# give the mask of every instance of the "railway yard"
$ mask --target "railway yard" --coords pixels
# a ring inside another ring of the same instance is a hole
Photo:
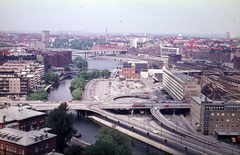
[[[201,63],[179,63],[175,64],[171,64],[172,67],[177,70],[182,71],[187,71],[187,74],[198,80],[198,81],[201,85],[201,92],[208,97],[213,100],[221,100],[225,101],[229,100],[240,101],[240,71],[237,71],[233,69],[227,67],[223,67],[216,65]]]

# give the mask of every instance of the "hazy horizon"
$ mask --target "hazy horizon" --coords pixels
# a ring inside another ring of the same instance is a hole
[[[39,1],[23,0],[0,0],[0,31],[36,31],[49,30],[50,32],[65,31],[80,31],[88,33],[105,33],[106,29],[108,30],[108,34],[115,33],[140,33],[163,34],[176,34],[180,33],[185,34],[196,34],[200,35],[207,34],[223,34],[230,31],[230,35],[240,35],[240,0],[195,0],[197,1],[185,0],[178,1],[170,0],[151,0],[147,1],[141,0],[103,0],[99,1],[95,0],[60,0],[43,0]]]

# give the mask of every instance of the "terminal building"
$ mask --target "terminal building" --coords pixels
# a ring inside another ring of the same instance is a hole
[[[174,100],[190,100],[191,98],[191,96],[200,96],[201,91],[201,87],[197,82],[197,81],[190,77],[184,74],[180,73],[175,70],[167,68],[166,67],[163,71],[163,87]]]
[[[212,101],[206,98],[206,97],[193,96],[192,95],[190,105],[191,103],[190,112],[190,113],[192,117],[199,125],[199,130],[200,128],[202,134],[207,135],[213,135],[217,138],[219,137],[240,136],[240,104],[238,103],[232,102],[216,101]]]
[[[133,79],[148,78],[148,73],[149,69],[148,64],[147,62],[141,62],[129,61],[128,63],[124,62],[122,68],[122,72],[123,76],[127,79]]]

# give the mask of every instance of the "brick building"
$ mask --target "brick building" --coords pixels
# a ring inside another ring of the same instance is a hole
[[[36,129],[45,124],[45,113],[32,110],[27,106],[18,107],[12,106],[6,106],[5,108],[1,109],[0,110],[0,129],[7,127],[8,128],[12,128],[25,131],[29,131],[32,129]]]
[[[122,68],[122,73],[125,78],[130,79],[139,79],[143,76],[140,74],[148,74],[148,70],[149,68],[147,63],[135,62],[131,62],[125,63],[124,61]]]
[[[219,101],[212,101],[208,99],[205,97],[200,97],[192,96],[191,98],[191,102],[190,113],[193,119],[200,125],[201,133],[205,135],[215,135],[215,137],[224,136],[240,136],[240,105],[239,103]]]
[[[45,58],[47,62],[53,66],[58,67],[62,67],[67,66],[72,63],[72,51],[61,51],[63,52],[55,51],[48,51],[43,53],[43,57]]]
[[[10,154],[19,154],[23,155],[28,154],[43,154],[51,152],[51,151],[56,149],[56,137],[57,135],[49,133],[46,132],[48,128],[46,128],[39,130],[35,130],[27,132],[19,130],[8,128],[3,128],[5,129],[0,129],[0,154],[4,154],[5,150],[7,155]]]

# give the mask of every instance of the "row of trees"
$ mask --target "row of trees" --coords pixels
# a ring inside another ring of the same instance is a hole
[[[76,39],[70,42],[69,41],[68,39],[59,39],[55,40],[54,44],[53,42],[53,47],[58,48],[62,47],[63,48],[67,48],[83,50],[88,50],[92,48],[93,44],[102,44],[100,45],[110,44],[104,40],[106,39],[93,38],[95,39]]]
[[[84,88],[88,81],[94,79],[92,78],[97,78],[101,76],[107,78],[111,75],[110,74],[109,70],[106,69],[100,72],[97,70],[90,72],[86,72],[88,71],[84,70],[78,73],[78,78],[75,78],[72,80],[69,88],[72,94],[73,99],[76,100],[82,100],[82,95]]]
[[[96,144],[85,147],[87,148],[83,148],[80,146],[74,145],[76,146],[69,147],[66,150],[66,154],[86,155],[91,154],[114,154],[119,155],[123,154],[126,155],[130,155],[132,152],[132,148],[130,144],[130,139],[124,134],[116,130],[114,125],[111,129],[106,127],[100,129],[100,134],[95,136],[99,139],[94,143]],[[64,147],[65,149],[67,145],[66,143],[70,141],[73,136],[77,133],[77,130],[73,127],[74,121],[74,114],[72,113],[68,113],[69,107],[66,102],[60,104],[59,107],[50,112],[49,116],[46,118],[46,122],[44,126],[41,127],[48,127],[52,128],[52,133],[57,135],[57,146],[63,153]]]

